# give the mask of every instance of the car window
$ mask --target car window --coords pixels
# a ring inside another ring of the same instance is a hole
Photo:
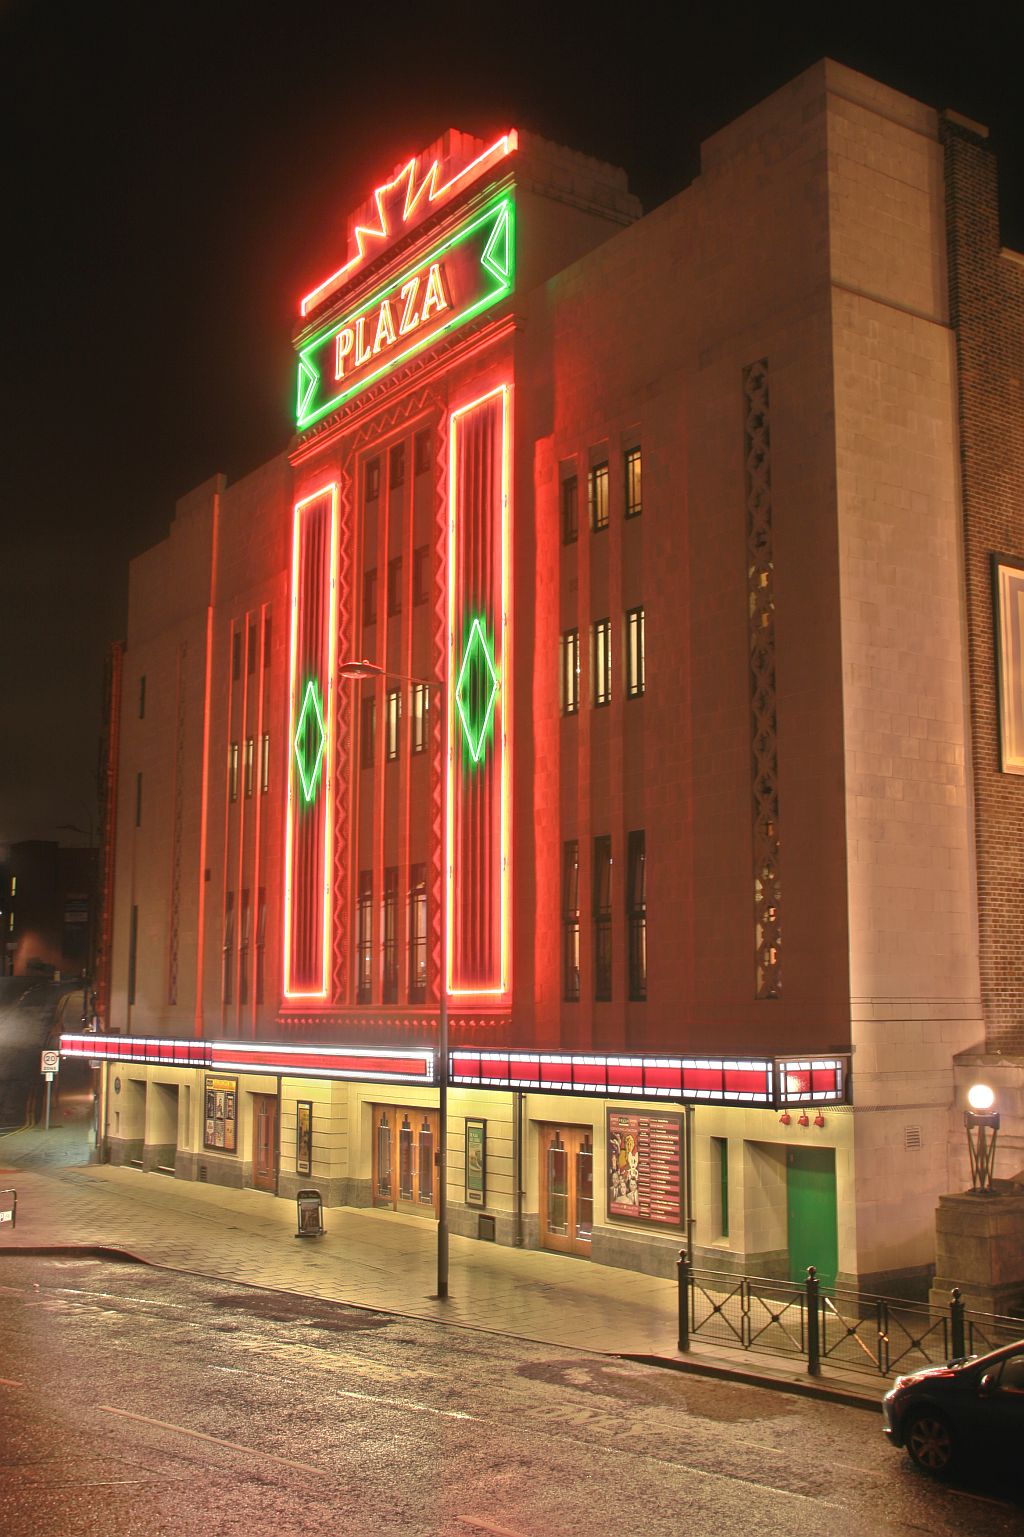
[[[1020,1354],[1009,1357],[1004,1361],[998,1384],[999,1391],[1024,1395],[1024,1354]]]

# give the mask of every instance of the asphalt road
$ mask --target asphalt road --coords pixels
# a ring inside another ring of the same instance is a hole
[[[0,1530],[4,1537],[147,1537],[334,1534],[354,1530],[411,1537],[661,1537],[839,1531],[843,1536],[1004,1534],[1024,1530],[1024,1511],[1001,1491],[934,1485],[882,1441],[877,1415],[845,1406],[336,1305],[182,1276],[127,1262],[0,1256]]]

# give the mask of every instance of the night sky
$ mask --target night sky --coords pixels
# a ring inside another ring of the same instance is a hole
[[[0,580],[3,708],[0,729],[0,843],[27,837],[84,841],[59,824],[88,828],[94,805],[103,657],[111,640],[124,635],[128,560],[166,535],[176,498],[220,469],[233,481],[287,445],[293,396],[292,332],[296,299],[343,258],[346,216],[396,164],[454,125],[485,137],[517,125],[624,167],[646,208],[681,190],[697,173],[700,141],[826,53],[938,108],[949,106],[989,126],[1000,160],[1004,244],[1024,250],[1024,122],[1021,114],[1024,7],[1019,2],[950,8],[909,4],[836,8],[841,21],[810,23],[795,7],[559,4],[267,4],[214,0],[173,6],[0,0],[0,165],[2,196],[2,349],[5,404],[0,472]]]

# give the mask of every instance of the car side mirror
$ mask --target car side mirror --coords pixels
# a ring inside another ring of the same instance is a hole
[[[989,1372],[984,1374],[980,1380],[978,1390],[980,1396],[989,1396],[994,1390],[997,1383],[997,1374],[994,1372]]]

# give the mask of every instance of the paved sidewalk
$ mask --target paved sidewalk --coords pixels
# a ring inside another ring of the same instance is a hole
[[[815,1384],[796,1361],[699,1347],[682,1356],[676,1349],[677,1301],[675,1282],[545,1252],[520,1250],[453,1236],[450,1241],[450,1298],[443,1303],[436,1298],[436,1227],[423,1218],[345,1208],[326,1210],[323,1238],[296,1240],[294,1204],[261,1192],[194,1183],[131,1169],[82,1163],[82,1130],[59,1126],[46,1133],[35,1127],[0,1137],[0,1186],[17,1189],[17,1228],[0,1228],[0,1263],[5,1252],[65,1247],[112,1248],[152,1264],[214,1278],[373,1308],[412,1317],[513,1335],[566,1348],[652,1358],[658,1364],[722,1374],[798,1391],[815,1390],[847,1402],[877,1406],[886,1383],[831,1369]]]

